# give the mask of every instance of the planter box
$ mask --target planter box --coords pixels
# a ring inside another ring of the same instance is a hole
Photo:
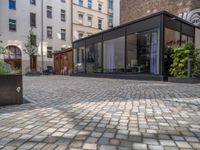
[[[196,78],[184,78],[172,77],[168,77],[168,82],[181,83],[187,83],[192,84],[196,84],[200,83],[200,79]]]
[[[22,79],[22,75],[0,75],[0,106],[13,105],[22,104],[23,102],[23,88]]]

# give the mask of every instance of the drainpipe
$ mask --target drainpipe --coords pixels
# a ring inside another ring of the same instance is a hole
[[[43,43],[44,39],[43,30],[43,23],[44,25],[43,20],[43,0],[41,0],[41,60],[42,74],[44,70],[44,62],[43,49]]]
[[[71,0],[71,45],[73,41],[73,0]]]

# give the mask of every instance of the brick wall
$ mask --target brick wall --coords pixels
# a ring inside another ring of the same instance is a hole
[[[137,19],[160,11],[165,10],[173,14],[177,15],[180,13],[186,12],[196,8],[200,8],[200,0],[121,0],[121,15],[120,20],[121,24]]]

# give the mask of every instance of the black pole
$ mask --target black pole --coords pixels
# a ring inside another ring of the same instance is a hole
[[[44,62],[43,49],[43,42],[44,38],[43,31],[43,0],[41,0],[41,60],[42,72],[43,74],[44,68]]]

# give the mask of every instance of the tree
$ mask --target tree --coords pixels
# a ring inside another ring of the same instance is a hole
[[[6,49],[4,47],[0,46],[0,54],[5,54]]]
[[[30,59],[30,68],[31,70],[30,69],[31,73],[33,70],[33,59],[36,54],[37,54],[38,50],[38,46],[36,44],[36,39],[34,38],[35,36],[32,30],[30,30],[29,33],[28,37],[27,35],[27,40],[24,46],[25,46],[25,49],[22,50],[28,55],[29,55]]]

